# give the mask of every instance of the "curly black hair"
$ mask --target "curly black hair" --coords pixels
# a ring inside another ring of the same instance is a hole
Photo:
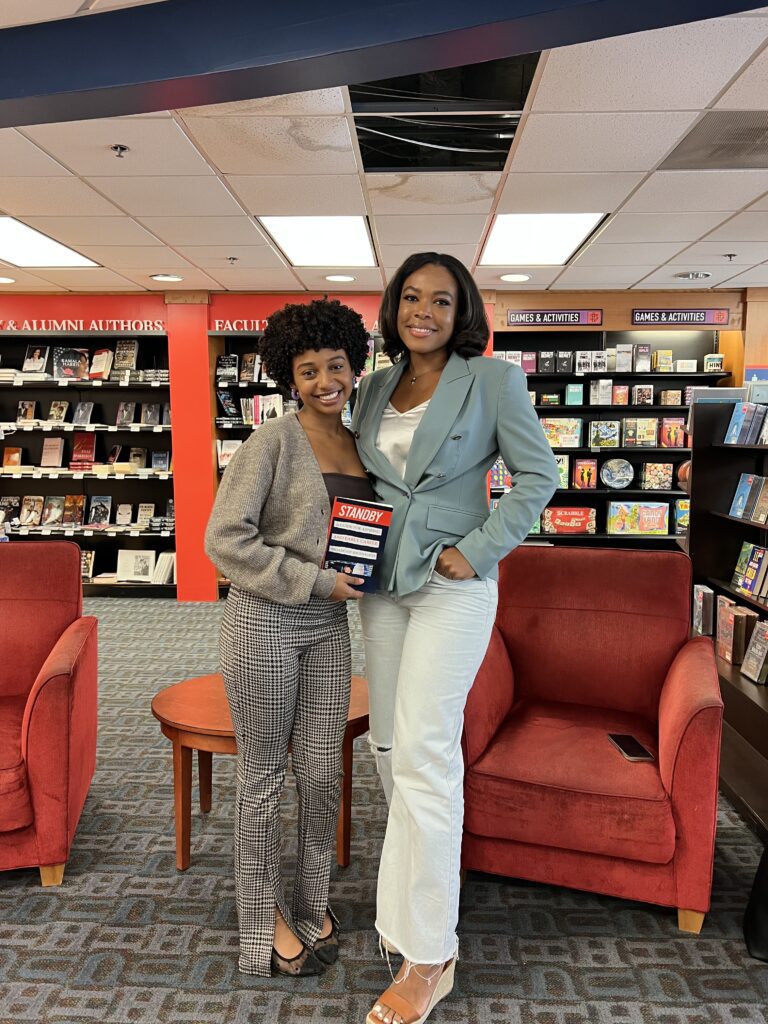
[[[397,326],[397,315],[404,283],[409,276],[426,265],[442,266],[451,273],[457,284],[458,302],[453,336],[449,344],[449,350],[465,358],[482,355],[487,346],[490,334],[482,298],[478,288],[466,267],[454,256],[433,252],[414,253],[406,259],[389,282],[382,299],[379,316],[379,327],[384,340],[383,351],[394,363],[408,355],[408,349],[400,338]]]
[[[318,351],[325,348],[346,351],[355,378],[362,373],[368,354],[369,336],[360,314],[337,300],[323,298],[304,304],[289,304],[271,315],[259,345],[259,351],[271,377],[285,392],[289,392],[294,384],[292,366],[293,358],[309,350]]]

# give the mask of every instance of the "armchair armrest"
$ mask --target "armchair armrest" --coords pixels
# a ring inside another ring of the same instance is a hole
[[[41,668],[29,694],[23,718],[21,742],[34,810],[39,854],[41,865],[65,862],[95,766],[97,697],[97,620],[93,617],[81,617],[70,624],[60,637]]]
[[[514,673],[504,641],[498,628],[494,625],[486,655],[469,693],[465,709],[462,745],[466,765],[474,764],[484,751],[511,710],[514,700]]]
[[[677,833],[675,867],[678,907],[704,912],[708,911],[714,851],[721,731],[723,706],[712,642],[708,637],[696,637],[683,646],[671,665],[662,688],[659,709],[659,758],[662,783],[670,796]]]

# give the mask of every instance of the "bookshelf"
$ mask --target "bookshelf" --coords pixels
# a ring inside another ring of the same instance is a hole
[[[44,499],[76,495],[84,500],[84,523],[60,522],[13,525],[9,533],[12,541],[70,538],[85,551],[93,551],[93,575],[115,574],[119,549],[161,552],[175,550],[175,528],[169,528],[175,510],[172,453],[172,424],[163,420],[163,409],[170,409],[170,388],[168,380],[168,338],[164,332],[102,332],[0,332],[0,369],[21,371],[28,347],[49,348],[45,369],[51,375],[55,348],[87,350],[90,360],[97,349],[115,350],[120,342],[135,341],[138,345],[136,369],[143,372],[118,378],[114,366],[108,380],[46,379],[18,376],[13,380],[0,380],[0,448],[21,447],[21,467],[0,467],[0,501],[37,495]],[[84,579],[84,595],[176,596],[174,584],[118,583],[113,579]],[[49,438],[63,441],[62,465],[41,468],[42,448]],[[70,466],[77,438],[92,438],[94,465]],[[92,499],[103,496],[112,500],[107,523],[88,523]],[[142,405],[159,406],[160,414],[157,424],[140,423]],[[146,467],[126,471],[132,448],[145,451]],[[117,423],[119,403],[136,403],[132,422]],[[87,423],[72,423],[78,403],[93,403]],[[29,423],[18,420],[19,402],[34,402],[34,417]],[[53,402],[69,403],[64,422],[49,418]],[[153,524],[137,521],[138,506],[154,505]],[[116,524],[118,505],[131,505],[131,523]],[[168,467],[153,467],[153,454],[167,454]],[[106,460],[118,445],[116,470]]]
[[[731,586],[731,578],[742,543],[747,540],[762,544],[768,543],[768,528],[728,515],[741,472],[768,475],[768,446],[726,445],[722,443],[734,406],[732,402],[695,404],[692,417],[691,515],[689,537],[689,548],[695,582],[706,584],[717,594],[725,594],[735,599],[737,603],[757,610],[763,618],[768,618],[768,602],[745,595]],[[757,684],[741,675],[740,668],[718,658],[717,666],[725,709],[721,767],[721,788],[764,840],[768,842],[768,687]]]
[[[606,350],[620,344],[647,344],[652,350],[672,349],[675,359],[696,359],[699,369],[695,371],[646,372],[642,371],[528,372],[528,390],[535,393],[534,407],[540,419],[577,418],[582,421],[582,443],[579,447],[552,446],[556,456],[569,456],[569,487],[558,489],[549,504],[550,508],[591,507],[596,509],[596,533],[532,533],[528,541],[591,545],[608,541],[622,541],[639,547],[681,546],[682,536],[675,533],[675,502],[688,496],[677,485],[677,468],[691,455],[689,447],[634,446],[594,447],[589,445],[590,423],[597,421],[619,421],[623,432],[623,420],[647,417],[659,420],[659,431],[664,418],[687,418],[689,406],[685,404],[663,404],[659,401],[661,390],[684,390],[693,386],[714,386],[731,376],[726,372],[706,373],[701,369],[704,355],[717,351],[717,331],[592,331],[544,330],[532,331],[514,329],[496,331],[494,335],[494,354],[512,350],[535,353],[553,351]],[[669,504],[669,526],[667,535],[608,534],[608,502],[625,500]],[[591,382],[606,379],[629,388],[630,404],[589,403]],[[617,458],[626,460],[633,467],[634,477],[628,487],[607,488],[600,477],[604,462]],[[646,489],[640,487],[643,463],[665,463],[673,466],[672,489]],[[573,468],[575,459],[594,459],[597,463],[597,488],[573,488]],[[653,403],[631,404],[633,385],[653,386]],[[584,400],[579,404],[566,404],[567,385],[582,384]],[[542,393],[559,396],[559,404],[541,403]],[[491,488],[492,498],[502,492]]]

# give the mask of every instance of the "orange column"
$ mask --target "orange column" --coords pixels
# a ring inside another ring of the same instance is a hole
[[[172,427],[177,564],[177,598],[182,601],[213,601],[218,599],[217,571],[204,552],[204,533],[215,496],[213,448],[215,444],[208,342],[208,306],[203,304],[170,303],[167,308]]]

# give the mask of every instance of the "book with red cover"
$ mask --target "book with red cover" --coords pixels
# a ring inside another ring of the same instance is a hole
[[[70,464],[70,468],[77,469],[84,469],[92,467],[95,458],[96,438],[95,434],[82,432],[75,432],[73,442],[73,452]]]
[[[362,578],[365,582],[358,588],[364,592],[376,591],[376,572],[391,522],[393,507],[387,504],[337,497],[332,506],[324,564],[324,568],[331,568],[354,577]]]

